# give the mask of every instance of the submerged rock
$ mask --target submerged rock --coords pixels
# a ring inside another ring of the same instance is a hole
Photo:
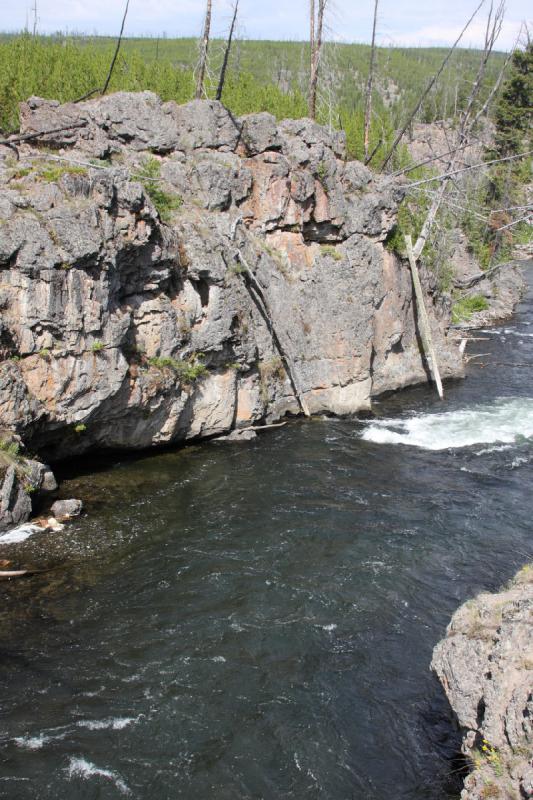
[[[455,613],[447,630],[446,638],[435,647],[431,666],[442,684],[463,734],[463,751],[472,765],[472,771],[465,781],[462,800],[482,800],[487,797],[518,799],[533,797],[533,566],[529,565],[520,571],[508,587],[495,594],[485,593],[466,603]]]

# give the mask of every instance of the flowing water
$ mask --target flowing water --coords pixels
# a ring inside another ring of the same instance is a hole
[[[457,740],[442,691],[429,670],[431,654],[455,608],[474,592],[496,589],[533,555],[531,509],[533,446],[533,302],[531,293],[512,322],[478,335],[487,340],[469,345],[469,351],[486,354],[470,365],[468,380],[447,385],[444,405],[426,387],[404,392],[376,404],[376,419],[297,421],[245,445],[212,443],[140,459],[98,465],[65,481],[63,495],[83,497],[88,514],[62,532],[42,534],[27,528],[12,541],[0,539],[0,554],[46,570],[29,578],[0,584],[1,796],[15,800],[142,798],[202,800],[310,799],[341,800],[440,800],[457,796]]]

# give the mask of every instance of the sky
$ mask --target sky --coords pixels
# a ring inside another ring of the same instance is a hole
[[[480,0],[380,0],[377,40],[380,45],[429,46],[451,45]],[[33,27],[33,5],[37,4],[38,32],[51,33],[58,30],[94,34],[117,34],[126,0],[0,0],[1,26],[4,31],[21,30],[28,23],[29,29]],[[201,29],[206,0],[131,0],[125,35],[197,36]],[[307,37],[307,0],[240,0],[240,33],[248,39],[303,39]],[[371,35],[374,0],[329,0],[327,21],[328,37],[340,41],[369,42]],[[523,19],[532,25],[533,13],[530,0],[506,0],[507,13],[497,49],[506,50],[512,48]],[[213,0],[214,14],[212,32],[214,36],[223,36],[229,24],[232,0]],[[484,28],[483,22],[490,0],[485,0],[485,4],[462,41],[462,45],[476,47],[482,44]]]

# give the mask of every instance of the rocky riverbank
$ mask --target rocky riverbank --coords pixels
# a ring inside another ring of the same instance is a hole
[[[498,594],[484,593],[463,605],[454,615],[448,627],[446,637],[434,650],[432,667],[442,684],[463,734],[463,752],[473,769],[466,779],[461,800],[483,800],[488,797],[515,800],[533,797],[533,566],[529,565],[520,571],[511,583]]]
[[[421,353],[408,266],[387,247],[404,193],[401,180],[374,174],[360,163],[347,160],[344,136],[307,120],[279,122],[265,112],[237,119],[219,102],[197,101],[180,106],[147,93],[120,93],[74,105],[32,98],[21,106],[21,133],[33,137],[14,148],[0,148],[0,307],[0,525],[25,521],[34,500],[51,490],[42,470],[26,460],[30,452],[49,462],[102,449],[140,449],[226,434],[277,421],[287,414],[351,414],[371,407],[373,396],[428,380],[428,367]],[[447,338],[451,305],[437,295],[435,275],[422,274],[439,365],[443,378],[462,375],[463,366],[456,340]],[[491,283],[500,315],[509,314],[517,297],[518,278],[507,296]]]
[[[427,367],[420,353],[408,267],[385,247],[403,194],[401,184],[346,159],[344,137],[307,120],[280,122],[264,112],[236,120],[220,103],[197,101],[181,107],[148,93],[120,93],[84,103],[63,105],[34,98],[21,106],[21,133],[40,135],[19,147],[19,160],[5,147],[0,155],[0,264],[1,268],[0,403],[4,449],[24,446],[49,462],[104,448],[135,449],[220,435],[302,412],[348,414],[369,408],[376,394],[427,380]],[[19,454],[4,469],[1,518],[5,525],[20,520],[20,491],[39,494],[43,484],[25,479]],[[443,377],[460,375],[463,368],[456,344],[446,338],[447,313],[432,301],[431,281],[426,277],[428,306]]]

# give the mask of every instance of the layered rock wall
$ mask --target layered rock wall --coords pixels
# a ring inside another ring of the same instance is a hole
[[[402,186],[346,159],[344,137],[307,120],[277,122],[266,113],[236,119],[219,103],[199,100],[180,107],[147,93],[121,93],[71,106],[31,98],[21,109],[21,132],[41,134],[21,149],[18,163],[8,151],[0,153],[0,310],[0,413],[2,427],[19,435],[29,448],[52,460],[99,448],[139,448],[219,434],[300,411],[303,403],[313,413],[350,414],[369,407],[374,395],[427,379],[428,369],[420,354],[409,270],[383,244],[395,223]],[[458,349],[446,342],[444,326],[428,294],[428,303],[443,376],[461,374]]]

